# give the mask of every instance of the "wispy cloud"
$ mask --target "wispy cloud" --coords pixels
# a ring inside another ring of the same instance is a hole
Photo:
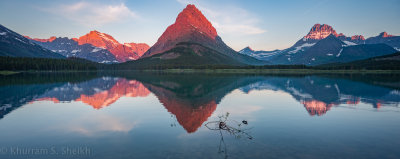
[[[125,21],[130,19],[134,19],[138,17],[137,14],[132,11],[123,3],[112,5],[92,3],[81,1],[83,2],[79,2],[70,4],[64,4],[53,7],[50,7],[53,9],[43,9],[43,10],[62,17],[75,22],[79,23],[80,25],[93,26],[99,26],[110,23]]]
[[[266,30],[257,26],[260,20],[253,15],[248,11],[242,8],[235,6],[227,6],[215,8],[217,6],[212,6],[207,4],[203,1],[196,0],[176,0],[180,3],[185,5],[188,4],[195,4],[208,18],[219,33],[227,34],[244,35],[248,35],[261,34],[266,32]]]
[[[73,133],[78,133],[82,135],[89,136],[96,136],[101,135],[108,132],[121,133],[127,133],[132,130],[137,126],[138,122],[129,120],[124,118],[114,116],[107,114],[89,113],[82,116],[67,122],[62,125],[58,125],[50,128],[52,130],[57,130],[62,132]]]

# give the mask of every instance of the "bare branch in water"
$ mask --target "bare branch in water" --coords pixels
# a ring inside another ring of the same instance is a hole
[[[219,150],[218,153],[224,153],[226,159],[227,158],[228,158],[227,148],[224,139],[222,131],[223,132],[224,131],[238,139],[243,137],[244,136],[248,139],[252,140],[253,138],[248,132],[248,131],[253,128],[243,128],[247,126],[248,126],[248,121],[244,120],[240,122],[234,120],[230,120],[228,119],[229,115],[229,111],[224,115],[222,115],[218,116],[219,120],[217,121],[211,121],[206,123],[205,125],[209,130],[218,131],[219,131],[221,137],[219,146]]]

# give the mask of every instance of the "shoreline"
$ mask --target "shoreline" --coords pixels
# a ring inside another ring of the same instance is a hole
[[[246,73],[253,74],[400,74],[400,70],[329,70],[307,69],[166,69],[164,70],[141,70],[139,71],[150,72],[155,72],[176,73],[208,73],[229,74],[248,74]]]
[[[400,74],[400,70],[331,70],[309,69],[164,69],[160,70],[152,69],[146,69],[140,70],[134,69],[136,70],[73,70],[51,71],[8,71],[6,70],[0,71],[0,75],[12,75],[22,73],[75,73],[94,72],[98,72],[102,73],[107,72],[113,73],[114,72],[148,72],[171,73],[204,73],[227,74]]]

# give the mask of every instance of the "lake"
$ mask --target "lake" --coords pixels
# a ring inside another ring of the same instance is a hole
[[[100,73],[27,73],[5,76],[0,76],[0,158],[96,158],[100,159],[129,158],[287,158],[346,158],[350,159],[361,158],[400,158],[400,76],[380,74],[375,75],[361,74],[313,75],[245,75],[223,74],[176,74],[133,72]]]

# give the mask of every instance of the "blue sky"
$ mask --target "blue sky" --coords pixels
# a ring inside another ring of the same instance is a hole
[[[78,37],[87,33],[91,30],[97,30],[111,35],[120,42],[144,42],[150,45],[154,44],[167,27],[172,24],[180,11],[189,3],[195,4],[212,23],[224,41],[235,50],[240,50],[248,45],[257,50],[266,50],[283,49],[289,47],[306,34],[313,25],[317,23],[331,25],[339,33],[343,33],[348,36],[359,34],[369,37],[378,35],[381,31],[386,31],[391,34],[400,35],[400,0],[274,0],[150,0],[95,0],[91,1],[75,0],[64,1],[60,0],[42,0],[38,1],[26,0],[0,0],[0,24],[5,26],[21,34],[37,38],[47,38],[51,36],[64,37]]]

